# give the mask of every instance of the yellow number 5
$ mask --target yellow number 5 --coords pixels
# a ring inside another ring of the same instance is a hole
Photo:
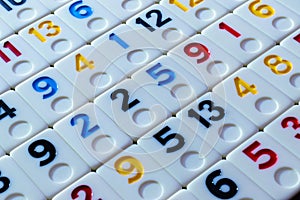
[[[275,13],[275,9],[272,7],[268,5],[263,4],[256,7],[257,4],[261,3],[261,0],[256,0],[251,3],[250,2],[249,9],[254,15],[255,15],[262,18],[268,18],[274,15]]]
[[[268,55],[264,60],[264,64],[269,67],[272,71],[274,73],[278,75],[283,75],[288,73],[292,70],[293,66],[291,62],[287,60],[282,59],[280,56],[276,55]],[[281,64],[287,66],[283,69],[281,70],[277,69],[279,68]]]

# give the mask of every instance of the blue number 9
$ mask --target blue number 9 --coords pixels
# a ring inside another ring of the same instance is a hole
[[[87,5],[81,5],[81,6],[79,5],[83,3],[82,0],[80,0],[72,4],[71,5],[69,8],[70,13],[75,17],[81,19],[86,18],[92,15],[93,13],[93,11],[91,7]]]
[[[44,76],[37,79],[32,83],[32,87],[38,92],[44,92],[49,90],[50,87],[51,89],[52,90],[48,93],[43,95],[43,99],[45,99],[49,98],[54,95],[57,91],[58,90],[58,86],[56,82],[52,79],[48,77]],[[40,84],[43,83],[45,84]]]

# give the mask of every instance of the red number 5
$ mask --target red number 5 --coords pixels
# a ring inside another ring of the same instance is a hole
[[[251,159],[255,162],[257,162],[257,161],[260,157],[264,155],[268,155],[270,157],[268,161],[259,164],[259,169],[261,170],[269,168],[276,164],[278,158],[277,154],[273,151],[269,149],[261,149],[259,150],[255,153],[253,153],[254,150],[258,148],[261,144],[257,141],[255,141],[249,146],[243,150],[243,154],[244,153]]]

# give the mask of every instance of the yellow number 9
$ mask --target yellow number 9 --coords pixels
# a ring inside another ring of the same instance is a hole
[[[276,55],[268,55],[264,60],[264,64],[269,67],[272,71],[274,73],[278,75],[283,75],[288,73],[292,70],[293,66],[291,62],[287,60],[282,59],[280,56]],[[278,67],[282,64],[286,66],[284,69],[280,70],[278,70]],[[272,59],[275,59],[274,63],[273,61],[272,63]]]
[[[262,4],[264,5],[260,5],[256,7],[257,4],[261,3],[261,0],[256,0],[251,3],[250,2],[249,9],[254,15],[255,15],[262,18],[267,18],[273,16],[275,13],[275,9],[272,7],[268,5]]]
[[[131,184],[141,179],[144,173],[144,168],[142,164],[138,160],[133,157],[129,156],[125,156],[120,158],[115,162],[114,166],[117,172],[122,175],[125,176],[126,176],[133,173],[135,171],[136,171],[136,175],[130,178],[128,178],[128,183]],[[128,163],[131,165],[127,168],[124,168],[124,163]]]

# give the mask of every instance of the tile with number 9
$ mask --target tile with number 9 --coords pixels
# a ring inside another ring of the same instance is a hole
[[[123,130],[131,137],[134,139],[136,139],[143,135],[149,130],[159,123],[166,119],[170,116],[170,112],[162,105],[158,103],[155,99],[134,81],[131,79],[127,79],[113,87],[95,99],[95,104],[102,110]]]
[[[132,144],[132,139],[122,131],[117,126],[108,116],[93,103],[88,103],[79,109],[69,115],[55,124],[54,128],[59,134],[86,162],[91,168],[95,169],[119,152],[126,148]]]
[[[275,87],[273,86],[250,69],[246,68],[243,68],[233,74],[224,81],[216,86],[213,90],[214,93],[220,96],[227,102],[253,122],[258,128],[262,128],[268,123],[292,105],[293,101]]]
[[[66,24],[55,15],[51,14],[41,19],[21,30],[18,34],[22,37],[51,64],[54,64],[54,62],[70,53],[81,46],[85,43],[83,39]]]
[[[258,132],[252,137],[233,151],[227,156],[227,160],[229,161],[244,173],[254,182],[258,185],[271,196],[276,199],[288,199],[297,194],[300,188],[300,168],[299,170],[300,160],[264,132]]]
[[[53,129],[47,129],[16,148],[10,154],[17,163],[28,175],[39,188],[47,198],[52,198],[57,193],[82,176],[90,171],[90,169],[86,163],[73,151]]]
[[[88,100],[80,91],[72,86],[70,82],[59,73],[57,69],[53,68],[49,68],[37,74],[16,87],[16,91],[24,98],[47,123],[49,125],[53,125],[54,121],[55,122],[69,113],[80,106],[87,102]]]

